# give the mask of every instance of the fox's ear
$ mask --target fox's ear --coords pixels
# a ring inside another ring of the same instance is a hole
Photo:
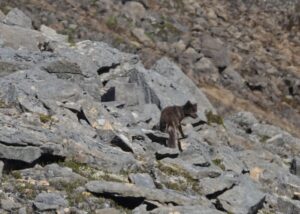
[[[189,99],[185,104],[185,106],[191,105],[191,103]]]
[[[195,107],[193,108],[197,109],[197,103],[196,103],[192,105]]]

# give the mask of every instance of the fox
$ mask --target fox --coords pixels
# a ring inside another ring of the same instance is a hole
[[[189,116],[193,118],[197,118],[198,117],[197,112],[197,103],[193,104],[189,100],[182,106],[169,106],[163,109],[161,113],[159,126],[160,130],[160,131],[165,132],[169,134],[169,137],[167,142],[167,146],[171,148],[176,148],[176,144],[178,141],[177,129],[180,133],[183,139],[184,138],[186,137],[183,132],[181,125],[181,122],[184,118]]]

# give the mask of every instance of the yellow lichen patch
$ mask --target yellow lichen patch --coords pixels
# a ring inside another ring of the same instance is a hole
[[[265,170],[259,167],[255,167],[251,169],[250,172],[250,176],[253,180],[258,181],[259,181],[259,179],[264,171]]]

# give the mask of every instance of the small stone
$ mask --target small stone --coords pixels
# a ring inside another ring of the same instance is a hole
[[[56,193],[41,193],[35,198],[34,205],[38,210],[42,211],[51,210],[55,210],[61,207],[65,207],[68,206],[68,203],[60,194]]]
[[[137,185],[138,186],[140,186],[150,188],[156,188],[152,178],[149,174],[145,173],[139,173],[135,174],[131,174],[130,173],[129,178],[132,182],[133,183]]]

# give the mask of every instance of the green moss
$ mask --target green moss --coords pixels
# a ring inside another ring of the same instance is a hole
[[[0,100],[0,108],[7,108],[9,106],[7,105],[6,104],[4,101]]]
[[[40,121],[43,123],[46,123],[54,121],[53,120],[51,115],[39,114]]]
[[[224,171],[225,169],[225,165],[223,164],[221,159],[216,159],[212,160],[213,163]]]
[[[260,136],[260,142],[262,143],[266,143],[268,139],[269,141],[270,137],[266,135],[262,135],[264,136]]]
[[[73,160],[67,160],[69,161],[61,162],[60,165],[62,166],[70,168],[75,172],[78,174],[82,175],[82,176],[87,178],[90,180],[102,180],[109,181],[122,182],[126,182],[128,177],[129,172],[121,171],[118,175],[96,169],[92,167],[87,165],[88,164],[79,163]]]
[[[20,193],[24,198],[32,200],[37,196],[39,192],[35,189],[35,185],[31,184],[32,183],[22,182],[23,183],[18,182],[15,186],[16,191]]]
[[[213,123],[218,124],[224,126],[224,122],[222,117],[216,114],[215,115],[212,111],[208,111],[206,112],[205,112],[207,120],[207,122],[210,126]]]
[[[107,20],[106,19],[106,23],[107,27],[113,30],[116,30],[118,26],[118,21],[116,16],[109,16]]]
[[[22,177],[21,173],[18,171],[14,171],[11,173],[12,175],[15,179],[21,179]]]
[[[175,166],[163,164],[160,162],[158,162],[158,166],[159,170],[168,176],[181,177],[186,181],[184,182],[177,182],[179,183],[171,182],[164,182],[163,184],[169,189],[177,190],[178,191],[186,191],[187,189],[191,189],[195,192],[200,194],[201,190],[198,183],[198,179],[194,179],[189,173],[182,169]]]

